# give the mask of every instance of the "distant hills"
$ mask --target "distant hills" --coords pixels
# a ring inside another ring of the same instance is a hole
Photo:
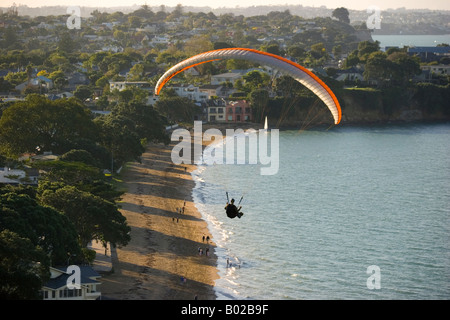
[[[450,34],[450,11],[441,11],[425,9],[410,9],[400,8],[381,11],[381,29],[375,30],[373,34],[377,35],[386,34],[418,34],[422,35],[433,34]],[[212,12],[217,15],[230,13],[236,15],[250,16],[265,15],[273,11],[284,11],[288,10],[291,14],[300,16],[307,19],[318,17],[331,17],[332,11],[336,8],[328,8],[324,6],[318,7],[311,7],[299,5],[267,5],[229,8],[225,7],[219,8],[186,6],[182,5],[183,12]],[[32,17],[53,15],[57,16],[66,14],[67,6],[48,6],[35,8],[24,5],[19,5],[15,7],[19,15]],[[81,6],[81,16],[86,18],[95,10],[111,13],[119,11],[126,14],[142,8],[141,4],[132,6],[114,7],[85,7]],[[350,15],[349,17],[352,25],[360,25],[366,22],[370,14],[365,10],[356,10],[348,9]],[[169,12],[173,11],[176,7],[160,6],[148,6],[154,13],[163,10]],[[6,12],[11,8],[5,7],[0,7],[1,12]]]

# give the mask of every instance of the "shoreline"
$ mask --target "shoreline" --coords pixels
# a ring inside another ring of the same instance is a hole
[[[113,272],[102,277],[101,289],[103,298],[108,299],[131,300],[215,300],[216,296],[214,288],[215,280],[219,278],[215,250],[216,246],[209,231],[208,226],[195,206],[192,197],[192,192],[195,185],[191,172],[197,169],[197,165],[176,165],[172,163],[170,155],[173,145],[154,144],[150,143],[141,158],[141,163],[130,163],[124,174],[123,178],[127,191],[120,202],[122,214],[127,218],[127,222],[131,229],[131,242],[125,247],[111,248]],[[203,236],[210,238],[209,242],[203,241]],[[185,205],[184,214],[178,211]],[[199,254],[199,248],[203,249],[203,255]],[[207,248],[210,255],[205,254]]]

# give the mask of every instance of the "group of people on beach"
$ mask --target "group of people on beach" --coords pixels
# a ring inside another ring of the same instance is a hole
[[[199,247],[198,250],[199,255],[202,256],[205,251],[205,256],[209,256],[209,247],[205,248],[205,250],[204,252],[203,249]],[[208,234],[205,238],[205,235],[203,235],[202,238],[202,242],[204,243],[206,239],[206,243],[209,244],[209,243],[210,238]]]
[[[183,214],[185,213],[186,205],[186,200],[184,200],[184,202],[183,206],[179,208],[177,206],[176,210],[177,214]],[[172,221],[175,222],[175,219],[178,224],[179,221],[179,217],[172,217]]]
[[[204,253],[205,251],[205,256],[209,256],[209,250],[208,246],[207,249],[206,247],[204,252],[203,248],[199,247],[198,249],[198,253],[201,257]]]

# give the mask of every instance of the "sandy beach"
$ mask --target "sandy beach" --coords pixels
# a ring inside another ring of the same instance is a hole
[[[201,217],[192,200],[192,189],[194,185],[190,172],[196,169],[196,165],[176,165],[172,163],[170,155],[173,145],[150,144],[142,157],[141,163],[129,163],[123,175],[123,179],[127,192],[122,196],[121,210],[131,228],[131,242],[126,246],[112,249],[113,274],[103,275],[101,289],[103,298],[130,300],[192,300],[196,298],[200,300],[212,300],[216,298],[214,291],[214,281],[218,278],[217,259],[214,253],[214,238],[207,242],[203,237],[212,237],[208,230],[207,224]],[[184,205],[184,213],[178,212]],[[203,254],[199,255],[199,248],[203,249]],[[209,254],[205,255],[208,248]]]

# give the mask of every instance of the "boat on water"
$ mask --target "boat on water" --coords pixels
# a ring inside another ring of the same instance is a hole
[[[264,128],[259,130],[261,131],[259,132],[267,132],[268,130],[268,120],[266,115],[265,119]]]

